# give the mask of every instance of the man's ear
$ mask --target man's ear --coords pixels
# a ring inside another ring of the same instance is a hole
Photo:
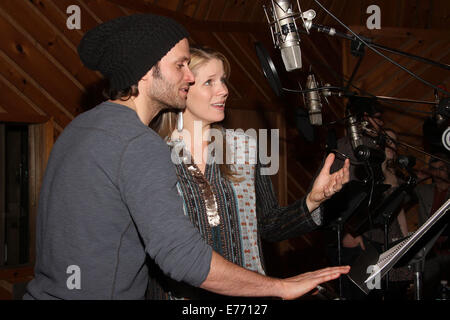
[[[139,80],[142,81],[147,81],[152,78],[152,77],[154,70],[154,66]]]

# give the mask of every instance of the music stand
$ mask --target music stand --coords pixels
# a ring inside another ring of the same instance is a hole
[[[384,251],[388,250],[390,248],[389,237],[389,226],[392,220],[398,213],[400,207],[403,203],[405,198],[417,184],[415,178],[411,176],[408,181],[402,184],[398,187],[385,198],[380,206],[377,207],[375,211],[374,218],[375,220],[379,217],[383,220],[384,242]],[[387,273],[385,277],[385,289],[387,290],[389,286],[389,274]]]
[[[448,199],[423,225],[410,236],[405,239],[380,255],[375,252],[370,248],[357,259],[350,272],[347,276],[366,294],[374,288],[373,281],[377,281],[377,278],[381,279],[385,274],[401,260],[405,260],[414,265],[417,261],[421,262],[431,248],[438,237],[446,227],[439,226],[438,222],[443,220],[442,218],[447,214],[450,207],[450,199]],[[419,277],[417,281],[418,286],[421,286],[420,275],[421,270],[419,265],[417,265],[418,269]],[[414,248],[423,251],[422,254],[417,255],[416,251],[409,249]],[[412,260],[408,258],[407,252],[415,255]],[[368,278],[367,272],[371,272]],[[422,287],[419,287],[419,294]]]
[[[425,246],[420,249],[409,263],[408,266],[413,269],[414,275],[415,300],[421,300],[423,295],[423,275],[425,267],[425,260],[427,255],[434,245],[436,241],[440,236],[443,232],[447,226],[447,224],[441,228],[439,232],[427,242]]]

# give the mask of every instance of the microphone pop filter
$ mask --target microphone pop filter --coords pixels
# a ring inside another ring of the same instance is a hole
[[[255,42],[255,46],[256,52],[262,68],[264,75],[268,81],[270,86],[278,98],[280,97],[282,92],[282,87],[281,82],[279,78],[274,64],[269,54],[263,45],[259,42]]]

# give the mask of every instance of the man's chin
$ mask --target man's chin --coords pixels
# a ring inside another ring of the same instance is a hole
[[[161,110],[168,110],[177,111],[181,111],[185,110],[186,106],[185,102],[182,103],[178,102],[174,103],[160,102]]]

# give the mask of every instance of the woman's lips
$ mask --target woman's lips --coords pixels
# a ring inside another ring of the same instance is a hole
[[[220,110],[224,110],[225,106],[225,104],[223,103],[215,103],[217,104],[212,104],[212,107]]]

